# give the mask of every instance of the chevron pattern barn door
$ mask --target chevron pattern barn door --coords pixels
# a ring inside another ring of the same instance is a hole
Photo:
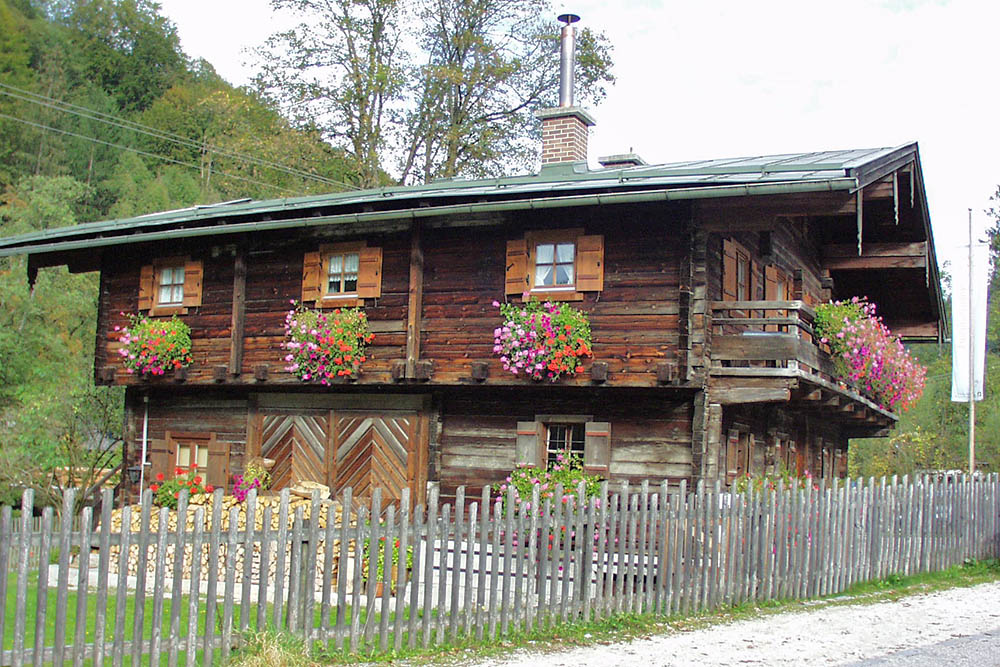
[[[303,481],[312,481],[329,485],[327,454],[330,430],[330,414],[328,410],[311,414],[263,414],[260,422],[261,456],[276,460],[271,472],[273,489],[281,489]]]
[[[426,473],[420,469],[423,464],[419,444],[417,415],[413,413],[382,413],[336,412],[334,418],[334,493],[346,487],[352,487],[355,498],[370,498],[374,488],[382,487],[384,502],[399,502],[403,487],[409,487],[414,494],[414,502],[422,495],[422,486]]]

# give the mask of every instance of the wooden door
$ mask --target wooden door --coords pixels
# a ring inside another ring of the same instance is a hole
[[[413,504],[423,501],[427,470],[427,443],[425,419],[416,413],[349,411],[335,411],[334,416],[334,445],[332,461],[333,492],[338,495],[345,487],[351,487],[355,498],[370,498],[374,488],[381,488],[384,502],[398,503],[403,488],[410,488]]]
[[[305,481],[310,481],[330,485],[328,457],[330,437],[330,411],[317,411],[298,411],[294,413],[265,413],[260,416],[260,452],[263,457],[273,459],[275,463],[271,471],[273,489],[278,490]]]

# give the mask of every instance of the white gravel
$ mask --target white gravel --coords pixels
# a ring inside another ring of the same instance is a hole
[[[825,605],[695,630],[675,632],[627,642],[543,653],[522,650],[505,659],[479,663],[483,667],[519,667],[524,666],[567,667],[621,665],[668,666],[749,665],[837,665],[875,658],[960,637],[1000,630],[1000,582],[903,598],[899,601],[835,606]],[[998,664],[1000,656],[985,657],[983,664]]]

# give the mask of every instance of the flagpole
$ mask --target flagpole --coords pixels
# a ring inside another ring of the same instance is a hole
[[[973,475],[975,471],[975,375],[975,345],[973,307],[974,309],[973,292],[973,243],[972,220],[972,209],[968,208],[969,262],[968,299],[969,303],[968,320],[969,357],[969,475]]]

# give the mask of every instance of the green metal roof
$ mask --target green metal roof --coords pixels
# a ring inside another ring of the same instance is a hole
[[[536,175],[480,180],[448,179],[417,186],[391,187],[323,195],[257,201],[241,200],[60,228],[0,239],[0,255],[51,253],[175,238],[219,235],[271,229],[373,222],[405,221],[419,218],[497,211],[766,194],[858,189],[918,157],[917,145],[912,143],[893,148],[861,149],[695,161],[589,170],[584,163],[547,165]]]

